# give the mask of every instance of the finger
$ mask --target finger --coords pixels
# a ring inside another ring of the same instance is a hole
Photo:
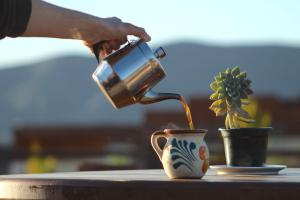
[[[94,50],[94,45],[92,45],[88,43],[85,41],[83,41],[84,45],[88,47],[91,53],[93,54],[97,57],[102,58],[104,57],[104,52],[105,52],[102,46],[100,46],[99,53],[99,55],[95,55],[95,54],[96,52]]]
[[[99,55],[101,59],[102,59],[108,56],[112,51],[111,49],[104,49],[100,51]]]
[[[126,31],[127,35],[133,35],[138,37],[142,39],[146,42],[150,41],[151,39],[150,35],[148,35],[148,33],[143,28],[135,26],[135,25],[129,23],[125,23],[126,25]]]
[[[121,44],[120,40],[111,40],[108,42],[111,49],[114,50],[118,50],[119,49]]]
[[[102,45],[102,48],[100,50],[100,57],[103,58],[110,54],[112,51],[110,46],[108,42],[104,42]]]
[[[99,55],[101,59],[105,58],[107,55],[105,51],[106,50],[100,50],[100,51]]]
[[[109,43],[108,45],[106,41],[105,43],[103,43],[100,47],[99,51],[99,55],[98,55],[100,59],[103,59],[109,55],[112,51],[110,47],[109,48]],[[93,53],[94,55],[95,51],[94,53],[94,49],[93,45],[91,45],[86,42],[84,42],[84,46],[85,45],[90,49],[91,53]]]
[[[109,48],[105,50],[106,54],[107,55],[111,54],[113,49],[110,47]]]
[[[121,45],[125,44],[128,40],[127,41],[127,37],[123,37],[119,39],[120,41],[120,45]]]
[[[110,46],[110,41],[107,41],[105,47],[105,51],[108,56],[112,51],[113,50],[111,44]]]

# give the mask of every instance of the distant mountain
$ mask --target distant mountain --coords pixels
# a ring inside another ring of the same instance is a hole
[[[138,123],[142,121],[142,110],[147,109],[155,109],[159,107],[165,107],[174,106],[178,102],[167,101],[156,104],[144,106],[140,105],[132,106],[116,111],[103,96],[93,81],[91,76],[97,64],[95,58],[67,56],[52,59],[26,66],[17,66],[13,68],[0,70],[0,143],[6,143],[11,141],[11,133],[12,127],[17,124],[30,124],[45,123],[49,124],[96,123]],[[249,78],[253,80],[253,88],[256,94],[274,94],[286,98],[298,97],[300,93],[300,48],[296,48],[273,46],[221,47],[209,46],[193,43],[178,43],[164,46],[167,56],[162,60],[167,76],[155,89],[156,91],[180,93],[187,97],[194,95],[206,95],[210,93],[209,84],[217,72],[231,66],[238,65],[244,70],[248,72]]]
[[[209,84],[212,80],[214,75],[227,67],[238,65],[243,70],[248,72],[249,78],[253,80],[253,89],[258,94],[273,93],[285,97],[294,97],[300,95],[300,81],[299,77],[300,71],[300,48],[281,47],[271,46],[267,46],[229,47],[223,47],[205,46],[193,43],[183,43],[170,45],[165,48],[168,55],[162,62],[165,66],[168,76],[165,80],[165,83],[161,85],[163,89],[171,88],[173,87],[186,94],[197,93],[207,94],[209,91]]]

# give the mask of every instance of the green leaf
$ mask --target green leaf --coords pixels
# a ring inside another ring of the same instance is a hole
[[[225,72],[227,73],[225,74],[231,74],[231,69],[229,68],[227,68]]]
[[[214,101],[211,105],[211,107],[219,107],[224,104],[224,101],[222,99],[218,99],[220,100]]]
[[[239,73],[240,75],[240,70],[238,66],[237,66],[233,68],[232,71],[232,75],[237,76]]]
[[[238,76],[237,74],[237,78],[241,79],[245,79],[247,75],[247,73],[245,72],[241,72]]]
[[[252,81],[247,79],[245,80],[243,80],[242,84],[246,86],[250,86],[250,85]]]
[[[211,100],[218,100],[219,99],[219,95],[216,91],[215,93],[213,93],[210,97]]]
[[[225,94],[223,93],[219,93],[218,95],[218,99],[222,99],[225,98]]]
[[[210,109],[220,108],[224,108],[226,105],[225,101],[221,99],[215,101],[211,104]]]
[[[226,116],[225,122],[225,126],[228,130],[230,128],[229,117],[228,113]]]
[[[222,79],[225,79],[227,76],[226,72],[220,72],[219,75]]]
[[[247,94],[244,90],[242,92],[241,90],[240,97],[243,99],[247,99],[248,95]]]
[[[226,103],[230,106],[232,106],[233,102],[232,102],[231,98],[226,98]]]
[[[210,86],[212,90],[217,91],[218,87],[218,85],[216,81],[215,81],[211,83]]]
[[[217,82],[222,80],[222,79],[220,75],[216,75],[214,78],[216,82],[217,80]]]
[[[224,82],[222,81],[218,81],[217,83],[218,87],[224,87]]]
[[[218,93],[224,93],[225,91],[224,87],[219,87],[217,90]]]
[[[225,108],[220,108],[222,109],[217,108],[215,109],[214,110],[215,114],[216,112],[216,116],[222,116],[226,114],[227,113],[227,109]]]
[[[246,88],[245,90],[248,95],[253,94],[253,92],[250,88]]]

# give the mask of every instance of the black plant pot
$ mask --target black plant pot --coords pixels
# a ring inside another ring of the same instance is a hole
[[[228,166],[244,166],[259,167],[264,165],[266,161],[268,138],[269,131],[273,128],[269,127],[264,128],[249,128],[227,129],[219,129],[222,135],[224,144],[225,152],[226,162]]]

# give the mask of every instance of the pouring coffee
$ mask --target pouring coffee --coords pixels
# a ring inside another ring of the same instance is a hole
[[[165,77],[165,72],[159,60],[167,55],[161,46],[153,52],[146,42],[142,40],[138,40],[133,42],[127,42],[129,43],[100,61],[99,57],[99,53],[102,43],[101,41],[93,46],[93,51],[99,64],[92,76],[94,80],[98,85],[100,89],[113,106],[117,109],[137,103],[146,104],[150,104],[169,99],[175,99],[181,102],[185,109],[190,128],[194,130],[191,114],[189,108],[183,98],[183,97],[178,94],[172,93],[157,93],[152,90],[155,85]]]

